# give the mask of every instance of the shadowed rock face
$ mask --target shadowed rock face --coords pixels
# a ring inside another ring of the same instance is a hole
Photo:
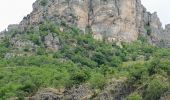
[[[162,33],[159,31],[162,31],[161,24],[156,14],[151,14],[148,12],[146,10],[142,5],[140,0],[47,0],[47,4],[42,6],[41,1],[42,0],[37,0],[33,5],[33,12],[23,19],[24,20],[20,23],[20,27],[21,25],[23,30],[28,25],[37,23],[42,22],[46,19],[49,19],[59,24],[62,22],[66,22],[69,25],[74,25],[81,29],[84,33],[86,32],[89,27],[91,30],[95,39],[101,40],[105,39],[111,42],[112,41],[124,41],[129,42],[133,41],[137,39],[139,34],[145,34],[147,33],[145,27],[147,25],[155,30],[153,34]]]

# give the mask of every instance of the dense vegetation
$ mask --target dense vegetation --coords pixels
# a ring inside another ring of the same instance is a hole
[[[170,90],[170,50],[149,45],[144,37],[139,37],[139,40],[132,43],[122,43],[122,47],[112,43],[97,41],[92,38],[91,34],[82,34],[79,30],[74,27],[69,27],[64,24],[65,30],[64,32],[59,31],[59,26],[54,26],[56,25],[49,23],[39,25],[41,29],[37,32],[31,28],[23,34],[22,32],[23,38],[28,39],[34,42],[37,46],[36,50],[32,51],[29,50],[27,46],[20,51],[28,55],[20,56],[16,56],[9,58],[5,57],[6,53],[11,52],[15,52],[13,45],[10,44],[10,38],[16,36],[17,30],[8,34],[8,35],[0,44],[0,99],[3,100],[7,98],[14,97],[18,97],[20,98],[32,95],[40,88],[43,87],[64,88],[68,88],[74,85],[84,84],[85,83],[90,84],[91,88],[96,89],[103,89],[108,80],[114,78],[126,77],[128,79],[127,84],[130,84],[134,88],[133,93],[129,95],[128,100],[157,100],[166,92]],[[43,43],[43,39],[49,32],[54,33],[55,36],[59,37],[60,43],[60,48],[57,52],[46,50]],[[140,92],[140,89],[143,89],[143,92]]]

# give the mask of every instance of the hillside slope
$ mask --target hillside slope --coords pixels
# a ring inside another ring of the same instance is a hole
[[[92,100],[170,100],[170,48],[160,48],[169,46],[169,25],[167,25],[165,30],[162,29],[160,20],[155,13],[151,14],[143,7],[139,0],[37,0],[33,5],[33,12],[23,19],[19,25],[9,25],[8,30],[0,33],[0,100]]]
[[[82,100],[92,99],[111,100],[120,100],[124,99],[133,100],[166,100],[165,98],[169,99],[169,95],[170,83],[169,79],[170,73],[170,50],[168,49],[160,48],[150,45],[144,37],[140,37],[139,40],[132,43],[123,43],[120,45],[114,42],[100,41],[95,40],[92,36],[92,34],[80,34],[81,31],[75,27],[63,26],[65,31],[63,33],[58,26],[51,23],[45,23],[40,25],[40,30],[36,31],[33,27],[29,29],[24,33],[17,35],[17,39],[21,39],[16,44],[12,44],[14,40],[10,38],[16,34],[8,33],[8,35],[0,44],[0,99],[5,100],[17,99],[44,100]]]

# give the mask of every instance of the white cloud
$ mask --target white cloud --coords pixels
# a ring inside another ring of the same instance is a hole
[[[28,14],[32,11],[32,3],[36,0],[1,0],[0,7],[0,30],[2,30],[6,28],[9,24],[13,24],[18,23],[22,20],[22,18]],[[166,24],[170,23],[170,15],[169,11],[170,7],[170,0],[142,0],[142,2],[147,9],[152,12],[157,11],[160,18],[163,23],[163,25]]]

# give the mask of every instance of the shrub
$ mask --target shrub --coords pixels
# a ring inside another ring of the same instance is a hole
[[[39,34],[31,34],[29,38],[30,38],[31,41],[34,41],[32,42],[39,46],[41,45],[41,42]]]
[[[166,80],[162,80],[165,78],[161,77],[157,78],[159,77],[155,78],[152,80],[151,81],[149,84],[145,94],[145,100],[159,100],[162,94],[168,90],[168,84],[170,84],[164,81]]]
[[[55,73],[54,78],[52,81],[53,86],[57,87],[58,88],[71,87],[73,85],[71,80],[70,79],[70,73],[65,69],[61,69],[61,71],[57,71],[59,72]]]
[[[153,75],[157,73],[160,68],[160,59],[158,58],[153,59],[150,63],[149,62],[148,69],[149,75]]]
[[[131,94],[130,94],[127,99],[128,100],[143,100],[141,95],[136,92]]]
[[[32,82],[30,83],[26,83],[19,88],[19,91],[22,91],[27,94],[31,94],[35,92],[36,90],[37,92],[37,88]]]
[[[105,84],[106,84],[106,77],[105,79],[104,75],[101,74],[96,72],[96,74],[94,71],[94,74],[93,72],[89,81],[92,88],[103,89]]]
[[[46,53],[46,52],[45,48],[41,47],[42,48],[37,48],[36,53],[37,51],[37,55],[45,55]]]
[[[146,36],[142,35],[143,34],[139,34],[138,39],[139,40],[143,43],[147,43],[147,39]]]
[[[77,70],[71,74],[71,80],[73,80],[73,84],[80,84],[88,80],[89,76],[88,78],[89,74],[88,76],[87,73],[86,73],[82,70]]]
[[[129,81],[131,85],[134,84],[140,84],[142,82],[147,80],[148,76],[147,68],[146,67],[142,67],[144,66],[140,64],[134,64],[136,65],[132,65],[132,67],[128,70],[130,70],[129,74],[130,74],[129,78],[128,82]]]

